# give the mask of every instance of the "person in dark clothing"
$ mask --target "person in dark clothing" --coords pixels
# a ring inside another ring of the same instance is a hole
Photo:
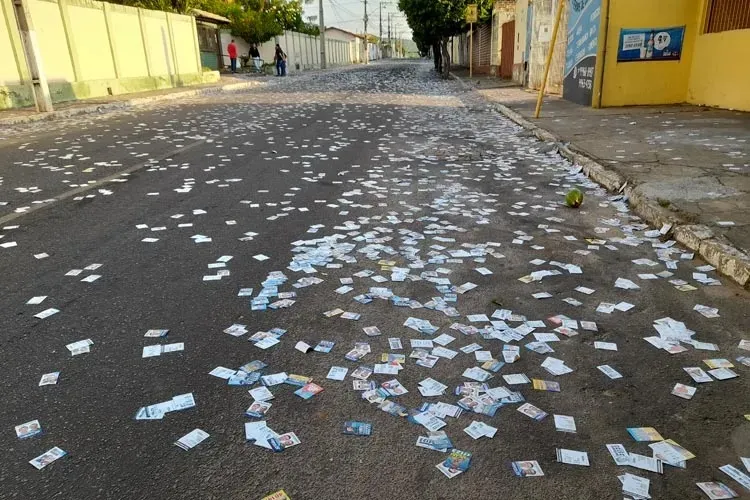
[[[274,58],[276,66],[277,72],[277,76],[286,76],[286,60],[287,56],[282,49],[279,44],[276,44],[275,49],[275,54]]]
[[[259,50],[256,44],[251,44],[249,51],[249,56],[252,60],[256,72],[261,72],[261,68],[262,62]]]

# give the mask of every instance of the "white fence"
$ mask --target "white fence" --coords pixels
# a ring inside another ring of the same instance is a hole
[[[320,68],[320,38],[292,31],[287,31],[282,35],[278,37],[278,43],[287,55],[287,72],[291,72]],[[338,40],[326,39],[326,59],[328,67],[348,65],[358,62],[352,58],[357,49],[353,42],[349,42]],[[228,67],[230,63],[227,53],[227,46],[233,38],[240,56],[248,56],[249,45],[244,39],[232,36],[229,31],[222,31],[220,35],[224,65]],[[259,46],[260,55],[265,63],[273,63],[276,40],[271,40]]]

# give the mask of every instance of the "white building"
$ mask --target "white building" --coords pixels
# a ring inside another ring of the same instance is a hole
[[[340,28],[330,27],[325,29],[325,35],[327,39],[345,41],[350,44],[350,58],[353,63],[365,63],[365,39],[364,35],[357,34]],[[374,60],[382,58],[379,44],[369,43],[367,44],[369,56],[367,60]]]

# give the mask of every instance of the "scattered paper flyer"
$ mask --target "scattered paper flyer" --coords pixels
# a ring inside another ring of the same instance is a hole
[[[340,381],[344,380],[349,369],[342,367],[332,366],[329,371],[326,377],[328,379]]]
[[[718,313],[719,309],[699,304],[694,305],[694,310],[698,312],[702,315],[707,318],[716,318],[721,316]]]
[[[713,380],[708,374],[699,367],[686,367],[682,369],[684,369],[693,380],[697,383],[701,383],[712,382]]]
[[[50,308],[34,315],[36,318],[40,319],[44,319],[60,312],[58,309],[52,308]]]
[[[648,479],[627,473],[621,476],[618,476],[622,484],[622,490],[624,494],[629,495],[635,498],[651,498],[649,494],[650,482]]]
[[[739,375],[730,369],[728,368],[716,368],[718,369],[709,370],[708,373],[716,379],[719,380],[726,380],[738,377]]]
[[[267,387],[263,386],[249,390],[249,392],[255,401],[262,401],[264,402],[274,398],[274,396]]]
[[[60,372],[51,372],[42,376],[40,381],[38,385],[40,386],[51,385],[56,385],[59,378]]]
[[[53,462],[65,456],[67,453],[63,450],[58,447],[54,447],[43,454],[33,459],[28,462],[32,465],[37,469],[42,469]]]
[[[606,446],[612,457],[617,465],[621,466],[630,464],[630,455],[622,444],[607,444]]]
[[[720,500],[737,498],[738,496],[736,492],[721,482],[704,482],[695,484],[707,495],[710,500]]]
[[[619,379],[623,377],[619,372],[610,366],[608,365],[601,365],[596,367],[608,377],[611,379]]]
[[[742,485],[745,490],[750,491],[750,476],[749,476],[730,464],[719,467],[719,471],[720,470]]]
[[[558,462],[567,464],[585,466],[590,466],[587,452],[576,451],[564,449],[556,448],[557,460]]]
[[[533,405],[529,403],[525,403],[525,404],[521,406],[516,410],[535,420],[543,420],[548,414],[542,410]]]
[[[262,498],[261,500],[291,500],[291,499],[286,493],[283,489],[275,492]]]
[[[367,436],[371,435],[372,431],[372,424],[364,422],[356,421],[346,421],[343,426],[344,428],[343,433],[349,435],[363,436]]]
[[[695,387],[688,386],[683,384],[677,383],[674,387],[671,394],[687,400],[691,399],[695,394],[697,390]]]
[[[264,418],[266,414],[271,408],[272,404],[264,401],[254,401],[250,406],[245,412],[247,416],[255,418]]]
[[[574,417],[570,416],[560,415],[553,415],[556,430],[563,432],[576,433],[577,431],[575,422]]]
[[[204,431],[200,429],[195,429],[186,435],[182,437],[175,442],[175,445],[186,451],[196,446],[209,437],[209,434]]]
[[[508,374],[502,376],[505,381],[508,385],[514,385],[527,384],[531,382],[529,378],[524,374]]]
[[[607,342],[594,341],[594,347],[597,349],[605,350],[616,351],[618,350],[617,345],[618,344]]]
[[[513,461],[512,464],[512,470],[515,475],[519,477],[540,477],[545,475],[542,469],[537,461]]]
[[[630,453],[629,456],[629,461],[628,465],[637,468],[661,474],[663,474],[663,468],[662,461],[658,459],[641,455],[640,454]]]
[[[16,434],[19,439],[25,439],[42,433],[42,428],[39,420],[34,420],[15,426],[15,430]]]
[[[166,353],[184,351],[184,343],[174,343],[170,344],[145,346],[143,346],[142,358],[153,357]]]
[[[535,390],[539,390],[551,392],[560,392],[560,384],[556,382],[552,381],[548,381],[537,379],[533,379],[532,382],[533,387]]]
[[[479,439],[480,437],[484,437],[493,438],[495,435],[498,429],[482,422],[478,421],[473,421],[469,426],[464,429],[464,433],[465,432],[474,439]]]
[[[628,428],[627,431],[635,441],[643,442],[658,441],[663,441],[664,439],[654,428],[650,427],[643,427],[639,428]]]
[[[309,399],[319,393],[323,391],[322,387],[312,382],[308,382],[303,386],[295,391],[294,394],[304,399]]]

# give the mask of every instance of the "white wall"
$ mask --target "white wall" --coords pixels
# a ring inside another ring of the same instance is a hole
[[[377,60],[382,58],[381,49],[379,45],[377,44],[370,43],[368,44],[369,52],[369,60]]]
[[[234,39],[237,49],[238,57],[248,55],[250,44],[241,38],[232,36],[229,31],[222,30],[220,33],[221,51],[222,57],[225,67],[229,67],[230,63],[230,59],[228,53],[228,46],[232,39]]]
[[[334,29],[328,28],[325,32],[326,38],[349,42],[350,42],[360,39],[352,34],[347,33]]]
[[[287,72],[292,73],[312,69],[320,68],[320,38],[292,31],[288,31],[277,38],[279,44],[287,55]],[[360,62],[354,55],[353,49],[354,43],[330,37],[326,32],[326,54],[328,66],[337,66],[348,65]],[[226,47],[233,38],[238,50],[238,56],[248,54],[249,44],[241,38],[234,36],[228,31],[222,31],[220,37],[222,45],[222,52],[224,63],[227,68],[230,63]],[[273,39],[259,45],[259,53],[265,64],[273,64],[276,40]]]

